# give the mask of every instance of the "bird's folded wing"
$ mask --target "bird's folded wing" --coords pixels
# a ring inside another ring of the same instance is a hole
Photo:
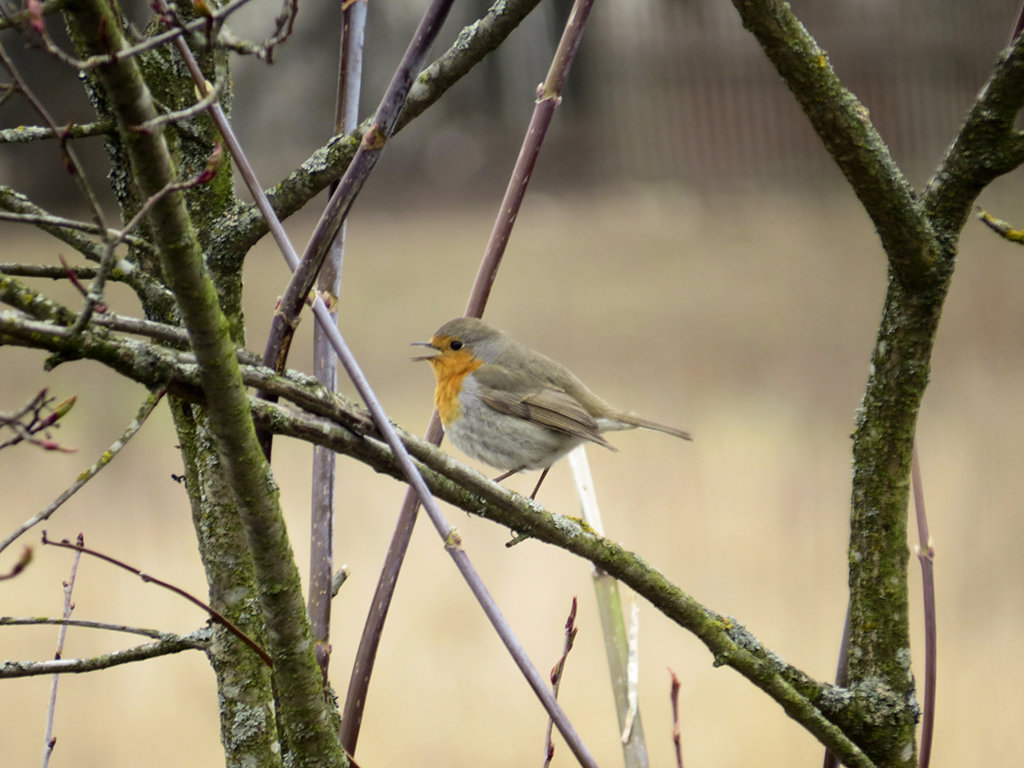
[[[593,442],[615,450],[599,433],[599,424],[576,399],[563,391],[549,388],[531,390],[517,373],[498,366],[484,366],[475,372],[479,389],[479,394],[484,403],[498,412],[525,420],[559,432]]]

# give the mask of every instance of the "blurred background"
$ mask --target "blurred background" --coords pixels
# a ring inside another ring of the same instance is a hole
[[[597,5],[491,298],[488,319],[565,363],[614,404],[694,431],[692,446],[650,432],[614,435],[619,453],[589,451],[607,532],[709,607],[736,618],[782,657],[820,679],[832,678],[845,608],[851,434],[882,304],[887,265],[872,226],[728,2],[644,2]],[[1014,764],[1021,756],[1014,734],[1024,711],[1024,670],[1018,662],[1022,624],[1022,427],[1024,279],[1020,252],[973,221],[966,226],[919,425],[919,447],[936,558],[940,656],[934,765]],[[539,8],[502,48],[392,142],[350,220],[340,325],[393,420],[420,433],[430,416],[432,377],[408,349],[462,309],[568,3]],[[540,765],[545,718],[428,526],[420,521],[381,646],[356,758],[362,766]],[[862,101],[915,187],[926,183],[1010,33],[1018,8],[1011,2],[807,2],[793,6]],[[220,763],[216,692],[206,659],[193,653],[60,680],[54,766],[211,765]],[[669,667],[681,677],[681,731],[687,766],[817,765],[821,748],[768,699],[645,603],[640,605],[640,705],[653,765],[672,765]],[[617,729],[588,564],[533,541],[506,550],[509,532],[446,507],[486,582],[540,670],[556,663],[571,598],[580,597],[579,633],[560,692],[564,706],[602,766],[620,764]],[[45,525],[52,537],[75,537],[204,597],[205,588],[184,491],[170,477],[182,470],[167,408],[162,405],[128,449]],[[108,447],[133,416],[146,393],[91,362],[70,363],[44,374],[40,353],[4,348],[0,365],[0,410],[11,411],[41,389],[80,399],[55,435],[71,455],[21,446],[0,453],[0,522],[6,532],[42,508]],[[271,67],[245,59],[235,69],[234,120],[267,187],[322,144],[332,122],[337,10],[331,3],[302,4],[295,35]],[[332,682],[341,695],[404,488],[341,457],[336,554],[353,572],[335,602]],[[83,561],[75,589],[76,617],[188,632],[206,620],[193,606],[95,561]],[[4,680],[0,705],[6,765],[34,765],[41,754],[49,679]],[[82,212],[53,147],[0,146],[0,180],[67,216]],[[69,553],[37,546],[33,564],[20,578],[0,583],[0,615],[59,615]],[[422,8],[395,3],[371,5],[364,116],[374,108]],[[274,457],[298,562],[306,569],[310,447],[278,440]],[[249,346],[260,350],[287,271],[273,248],[261,243],[246,259]],[[72,77],[6,32],[2,40],[60,121],[89,119]],[[6,260],[54,263],[66,247],[24,228],[1,223]],[[57,629],[0,629],[0,658],[41,659],[52,656]],[[86,656],[134,644],[132,637],[71,629],[64,656]],[[980,200],[990,213],[1021,223],[1016,176],[1000,180]],[[578,514],[567,467],[559,464],[539,497],[553,511]],[[233,26],[239,34],[264,37],[277,5],[259,1]],[[910,561],[915,672],[923,672],[919,568]],[[306,244],[317,204],[286,224],[298,247]],[[459,4],[442,45],[486,6]],[[0,107],[4,128],[35,121],[11,99]],[[120,313],[138,312],[130,294],[114,287],[109,302]],[[290,364],[309,368],[309,322]],[[103,182],[102,147],[94,139],[92,167],[94,184]],[[66,286],[43,283],[43,291],[76,305]],[[557,740],[556,766],[574,763]],[[508,481],[528,493],[534,475]],[[6,572],[21,547],[0,554]]]

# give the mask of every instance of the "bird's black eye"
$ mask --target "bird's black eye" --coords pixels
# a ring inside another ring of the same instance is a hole
[[[449,348],[453,351],[459,351],[463,346],[463,342],[459,340],[452,340],[449,344]]]

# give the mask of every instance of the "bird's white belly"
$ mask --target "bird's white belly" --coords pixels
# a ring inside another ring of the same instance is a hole
[[[577,438],[522,419],[497,412],[477,399],[461,398],[462,416],[446,426],[446,433],[452,441],[462,452],[475,459],[501,470],[536,469],[546,468],[582,441]]]

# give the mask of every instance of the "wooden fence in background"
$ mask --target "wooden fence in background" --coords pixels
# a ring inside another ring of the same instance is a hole
[[[727,0],[638,0],[597,5],[585,45],[596,55],[586,57],[584,118],[595,132],[588,147],[609,174],[652,180],[675,180],[698,184],[720,180],[792,180],[836,172],[789,92]],[[828,54],[840,77],[865,105],[898,163],[920,184],[942,156],[1010,34],[1020,4],[1014,0],[955,2],[948,0],[795,0],[792,7]]]

